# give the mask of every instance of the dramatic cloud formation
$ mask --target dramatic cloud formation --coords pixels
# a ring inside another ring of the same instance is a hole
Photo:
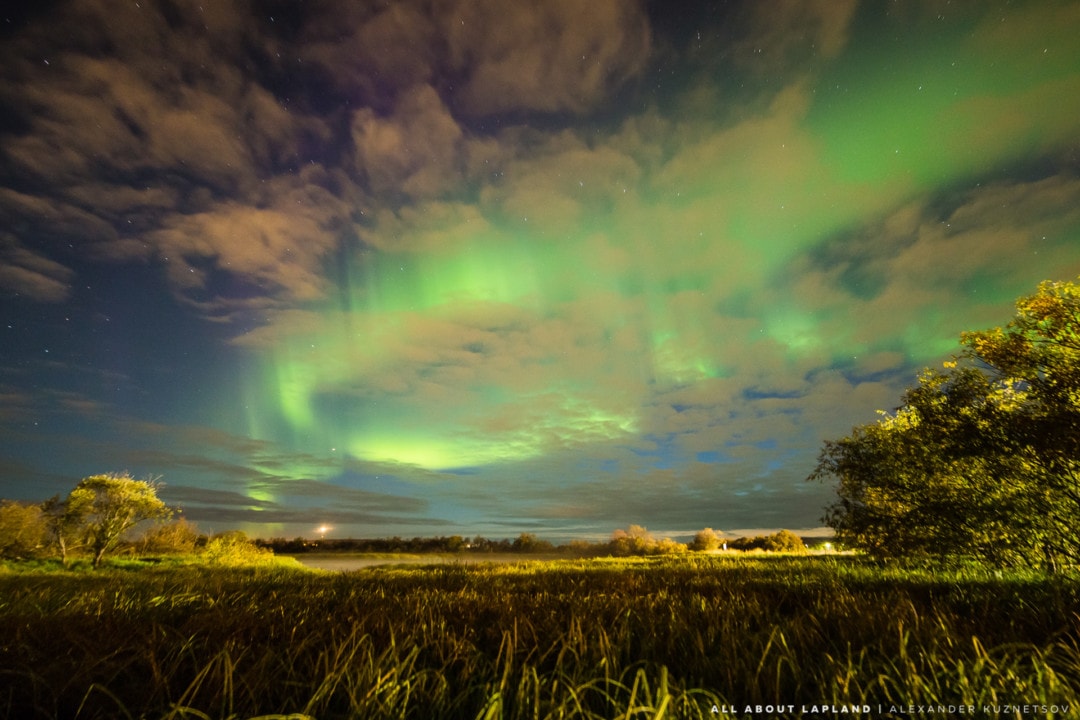
[[[867,4],[846,1],[713,3],[415,0],[390,3],[58,2],[4,18],[0,48],[0,333],[0,496],[37,499],[68,490],[80,476],[113,469],[165,476],[165,497],[210,530],[240,527],[262,535],[299,535],[327,521],[349,535],[444,534],[603,536],[631,522],[679,536],[701,528],[813,530],[832,490],[804,482],[822,442],[894,405],[922,367],[948,358],[961,331],[1004,323],[1014,299],[1042,281],[1080,275],[1080,8],[1072,2]]]

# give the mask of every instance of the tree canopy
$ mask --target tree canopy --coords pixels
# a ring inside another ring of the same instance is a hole
[[[93,556],[93,565],[97,568],[106,553],[117,544],[125,532],[144,520],[165,519],[171,516],[171,511],[157,495],[157,488],[153,482],[136,480],[127,475],[103,474],[85,478],[73,489],[65,503],[68,516],[78,517],[82,522],[89,547]]]
[[[48,530],[43,520],[43,511],[41,505],[25,504],[3,499],[0,503],[0,558],[24,558],[36,556],[48,543]]]
[[[1080,561],[1080,311],[1080,287],[1070,282],[1043,282],[1035,294],[1017,300],[1015,317],[1004,327],[961,334],[961,352],[939,370],[925,369],[898,409],[873,423],[854,428],[850,436],[824,444],[811,480],[836,479],[838,499],[826,509],[825,522],[836,531],[838,542],[881,556],[922,555],[968,555],[1003,564],[1034,564],[1051,568]]]
[[[57,495],[39,504],[0,500],[0,558],[19,558],[42,557],[52,551],[57,552],[62,563],[66,564],[70,551],[90,551],[94,568],[99,566],[105,556],[127,538],[128,531],[146,520],[164,520],[172,517],[172,510],[157,496],[158,486],[153,480],[135,480],[127,474],[102,474],[83,478],[65,498]],[[199,537],[193,527],[182,520],[175,523],[154,528],[140,543],[144,550],[173,552],[192,551]]]

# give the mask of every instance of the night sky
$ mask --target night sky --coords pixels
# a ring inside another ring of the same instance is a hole
[[[261,537],[311,535],[325,522],[332,537],[468,535],[598,539],[632,523],[678,538],[708,526],[731,533],[816,529],[833,488],[806,481],[822,443],[895,407],[920,370],[956,353],[959,332],[1007,323],[1015,300],[1045,279],[1074,280],[1080,271],[1080,2],[816,2],[403,0],[394,2],[81,0],[31,3],[0,17],[0,497],[41,501],[91,474],[115,471],[162,478],[161,496],[206,532],[240,529]]]

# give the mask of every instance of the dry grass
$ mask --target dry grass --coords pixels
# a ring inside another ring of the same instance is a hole
[[[371,569],[342,575],[293,569],[181,567],[91,572],[0,572],[0,689],[0,714],[7,717],[156,718],[228,718],[275,714],[331,718],[706,718],[714,705],[857,703],[877,705],[1030,703],[1080,706],[1080,583],[1074,577],[996,576],[981,570],[884,570],[850,559],[690,557]]]

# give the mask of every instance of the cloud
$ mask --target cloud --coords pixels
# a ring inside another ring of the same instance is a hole
[[[792,266],[798,277],[798,296],[804,308],[828,318],[821,331],[831,338],[843,338],[845,346],[900,351],[920,363],[958,349],[959,332],[1004,323],[1011,317],[1014,298],[1034,289],[1029,280],[1053,268],[1056,276],[1039,279],[1069,279],[1080,273],[1074,250],[1075,239],[1080,230],[1080,181],[1068,171],[1033,180],[1002,181],[955,194],[945,193],[911,202],[853,234],[841,235],[804,258],[812,267]]]
[[[20,238],[22,242],[40,245],[55,245],[78,237],[83,242],[106,242],[114,240],[118,235],[111,224],[94,213],[64,199],[33,195],[9,188],[0,188],[0,216],[10,233]]]
[[[356,512],[414,514],[426,511],[430,504],[423,498],[394,495],[348,487],[339,483],[289,478],[255,483],[249,486],[248,491],[256,494],[263,493],[279,498],[281,503],[287,506],[302,503],[306,505],[320,505],[324,503],[339,510]]]
[[[243,96],[234,97],[197,86],[180,83],[167,88],[157,84],[150,58],[141,58],[137,65],[112,57],[94,57],[67,52],[50,62],[51,73],[35,72],[37,82],[23,84],[14,89],[20,103],[36,110],[30,120],[34,132],[7,140],[3,152],[24,177],[35,177],[63,187],[109,172],[130,178],[155,170],[171,169],[180,179],[230,192],[251,182],[253,160],[247,145],[240,137],[260,128],[260,123],[251,127],[242,112],[247,103]],[[212,63],[212,55],[202,59]]]
[[[609,93],[642,72],[649,55],[650,31],[640,3],[608,0],[583,4],[569,0],[508,6],[495,0],[449,4],[440,18],[445,35],[450,66],[464,76],[462,87],[453,94],[464,113],[475,116],[533,111],[583,113],[594,108]]]
[[[324,261],[347,240],[352,219],[369,204],[355,183],[386,199],[435,200],[486,186],[507,162],[515,162],[512,181],[488,196],[489,212],[561,218],[554,206],[566,205],[565,227],[587,210],[580,204],[604,185],[605,150],[578,150],[578,192],[551,174],[571,162],[568,157],[544,169],[539,158],[520,160],[522,136],[486,137],[455,118],[519,112],[586,112],[642,69],[648,55],[649,29],[638,3],[560,3],[508,10],[497,3],[445,4],[432,14],[404,2],[384,11],[351,10],[354,35],[340,36],[341,16],[331,28],[318,13],[307,14],[292,50],[346,79],[384,72],[385,86],[372,86],[352,115],[346,139],[336,134],[310,103],[296,106],[269,90],[286,44],[262,16],[255,23],[240,4],[205,11],[181,5],[169,16],[155,8],[116,8],[101,2],[65,8],[52,25],[30,21],[3,55],[19,71],[5,76],[0,92],[17,109],[21,131],[0,136],[0,153],[9,162],[12,184],[0,197],[0,212],[23,240],[45,236],[88,246],[81,258],[117,262],[160,262],[177,294],[213,319],[236,319],[238,310],[276,311],[281,305],[322,300],[327,292]],[[37,288],[31,297],[61,298],[60,288],[13,262],[6,270],[6,284]],[[328,163],[295,167],[300,153],[320,153],[347,139],[354,146],[352,158],[327,158]],[[362,227],[387,248],[388,229]],[[73,41],[59,44],[57,25],[69,29]],[[397,44],[400,38],[424,38],[424,43]],[[412,48],[407,56],[388,51],[404,45]],[[398,209],[398,220],[408,220],[408,206]],[[301,186],[317,186],[303,198]],[[313,79],[305,69],[295,80]]]
[[[329,523],[336,526],[356,528],[406,523],[434,527],[445,525],[447,521],[416,514],[424,508],[424,502],[374,494],[349,493],[347,489],[337,488],[337,495],[328,498],[326,491],[313,502],[310,495],[294,495],[274,500],[260,499],[244,493],[199,487],[165,485],[160,492],[161,498],[171,506],[179,506],[185,518],[199,525],[214,529],[243,527],[250,524],[264,534],[267,528],[277,528],[285,534],[310,534],[316,525]],[[332,487],[319,482],[318,488],[324,491]]]
[[[642,3],[605,0],[583,4],[570,0],[509,6],[494,0],[454,0],[432,6],[415,1],[397,2],[382,8],[361,5],[307,17],[301,35],[301,57],[314,64],[337,93],[385,115],[400,93],[425,84],[436,88],[456,114],[469,118],[536,113],[588,113],[615,91],[641,74],[649,58],[651,41],[648,21]]]
[[[23,246],[16,238],[6,233],[0,233],[0,289],[41,302],[56,303],[65,301],[71,295],[71,281],[74,274],[71,269]]]
[[[178,445],[199,448],[209,451],[222,451],[228,454],[249,457],[270,454],[273,450],[273,444],[266,441],[238,435],[215,428],[197,425],[169,424],[118,416],[115,421],[117,427],[124,435],[141,438],[143,446],[150,442],[175,441]]]
[[[740,62],[758,74],[777,73],[808,64],[808,58],[834,58],[846,47],[852,21],[858,4],[856,0],[772,0],[768,2],[749,3],[744,26],[745,37],[735,43],[733,53]]]
[[[400,258],[399,253],[451,253],[465,249],[479,237],[494,235],[497,231],[476,204],[462,202],[422,201],[402,206],[398,209],[383,207],[376,210],[370,222],[364,226],[357,226],[356,232],[366,244],[375,249],[391,253]]]
[[[320,209],[260,208],[228,201],[201,213],[172,216],[165,221],[164,227],[149,234],[167,268],[168,279],[179,291],[196,299],[209,298],[210,303],[220,300],[230,307],[252,297],[294,302],[322,299],[327,283],[321,272],[321,263],[337,243],[335,235],[319,220]]]
[[[137,7],[105,1],[65,5],[50,25],[31,21],[4,49],[2,60],[15,70],[0,80],[0,93],[15,109],[17,131],[0,135],[0,155],[9,169],[0,177],[7,186],[0,193],[0,216],[24,244],[46,240],[90,246],[81,258],[122,262],[173,257],[168,277],[182,295],[198,289],[210,315],[218,313],[216,293],[230,294],[212,283],[208,269],[233,275],[249,294],[258,289],[273,298],[308,299],[321,295],[323,283],[315,271],[325,251],[339,240],[327,229],[327,212],[340,212],[340,204],[324,186],[316,198],[320,179],[296,162],[302,147],[312,148],[327,139],[326,126],[305,110],[293,111],[241,67],[270,69],[267,56],[278,41],[250,18],[242,4],[223,3],[206,11],[191,4],[172,7],[170,16],[158,6]],[[7,272],[7,284],[29,282],[23,266]],[[259,260],[254,257],[260,247],[283,256]],[[344,193],[340,176],[322,184]],[[42,290],[45,298],[58,296],[54,288]]]
[[[429,504],[422,499],[359,490],[325,482],[295,479],[261,481],[249,484],[243,492],[204,487],[164,485],[161,494],[168,502],[181,504],[187,514],[203,512],[206,506],[223,506],[251,509],[260,511],[286,508],[305,509],[313,507],[345,513],[363,513],[370,518],[384,513],[413,514],[424,511]]]
[[[326,12],[316,13],[305,19],[298,51],[302,59],[320,70],[325,82],[331,85],[341,95],[378,110],[386,110],[396,90],[426,84],[435,77],[439,63],[438,29],[429,9],[419,2],[402,1],[389,4],[382,8],[367,3],[337,4],[326,5]]]
[[[4,385],[0,385],[0,421],[13,424],[24,420],[36,405],[36,398],[22,389]]]
[[[533,233],[546,235],[553,240],[575,235],[588,225],[590,217],[607,215],[638,198],[637,190],[642,174],[634,159],[607,142],[589,144],[575,133],[563,132],[550,137],[528,152],[500,163],[498,180],[483,186],[479,202],[490,213],[518,226],[526,223]]]
[[[400,193],[411,198],[433,198],[459,188],[462,180],[461,168],[464,133],[433,88],[427,85],[418,85],[401,94],[392,116],[383,119],[371,107],[355,112],[352,121],[352,138],[356,151],[356,162],[375,194]]]

